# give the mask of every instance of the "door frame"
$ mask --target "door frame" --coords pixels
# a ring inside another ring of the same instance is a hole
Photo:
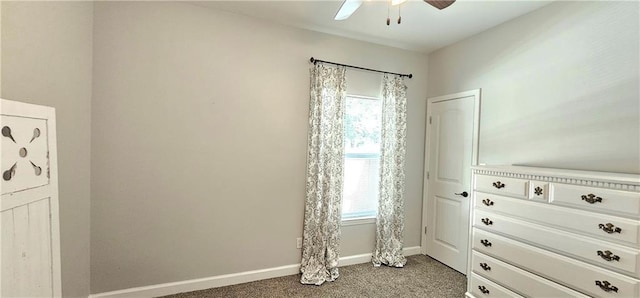
[[[431,140],[429,122],[431,115],[431,106],[435,103],[464,97],[473,96],[474,98],[474,113],[472,139],[472,161],[471,166],[478,165],[479,149],[480,108],[481,96],[481,88],[467,91],[439,96],[435,97],[427,98],[427,103],[425,123],[425,155],[423,177],[423,202],[421,233],[421,251],[425,256],[427,253],[427,240],[426,233],[428,221],[428,200],[430,192],[428,188],[428,175],[430,164],[430,144]],[[467,265],[467,274],[469,269]],[[471,193],[471,189],[468,191]]]

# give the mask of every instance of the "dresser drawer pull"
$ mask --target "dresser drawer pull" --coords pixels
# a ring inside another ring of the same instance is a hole
[[[593,194],[589,194],[587,195],[583,195],[581,196],[582,200],[586,201],[588,203],[592,204],[600,202],[600,203],[602,202],[602,198],[600,197],[598,197]]]
[[[491,292],[484,286],[478,286],[478,289],[484,294],[488,294]],[[616,290],[617,292],[617,289]]]
[[[543,190],[542,188],[538,186],[538,188],[537,186],[534,190],[534,193],[538,196],[542,195],[543,194]]]
[[[486,247],[491,247],[492,245],[492,243],[486,239],[481,239],[483,240],[480,240],[481,245],[482,244]]]
[[[479,264],[482,269],[486,271],[490,271],[491,269],[491,267],[486,263],[481,263]]]
[[[610,234],[615,233],[621,233],[621,228],[617,227],[610,223],[606,223],[608,224],[599,224],[599,228],[606,232]]]
[[[599,281],[597,280],[596,279],[595,284],[600,287],[603,291],[608,292],[612,291],[617,293],[618,292],[618,288],[614,286],[613,286],[607,281]]]
[[[497,188],[498,189],[504,188],[506,185],[499,181],[497,181],[493,183],[493,186]]]
[[[610,262],[613,261],[620,261],[620,257],[616,255],[615,255],[610,251],[607,250],[603,252],[603,251],[598,250],[597,252],[598,256],[599,256],[603,259]]]
[[[482,203],[487,206],[491,206],[494,205],[494,202],[487,198],[487,199],[482,200]]]
[[[488,218],[482,218],[481,220],[484,224],[488,226],[488,225],[492,225],[494,223]]]

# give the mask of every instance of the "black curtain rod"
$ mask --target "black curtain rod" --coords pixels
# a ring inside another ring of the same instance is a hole
[[[363,70],[375,72],[391,74],[396,75],[398,75],[402,77],[407,77],[411,79],[413,75],[411,74],[406,74],[396,73],[367,68],[356,66],[349,65],[333,62],[316,59],[312,56],[309,61],[315,65],[318,62],[331,64],[335,65],[348,67]]]

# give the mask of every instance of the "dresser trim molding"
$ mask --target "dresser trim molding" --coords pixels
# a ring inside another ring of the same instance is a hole
[[[499,176],[504,177],[531,180],[577,185],[627,191],[640,191],[640,181],[637,175],[618,174],[614,176],[609,173],[571,170],[561,170],[519,166],[500,166],[488,168],[483,166],[481,167],[473,167],[474,173],[481,175]]]

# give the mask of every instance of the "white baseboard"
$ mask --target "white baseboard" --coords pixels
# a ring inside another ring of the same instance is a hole
[[[110,297],[108,298],[141,297],[155,297],[200,290],[237,284],[283,276],[291,275],[299,273],[300,264],[293,264],[284,266],[259,270],[249,271],[237,273],[183,281],[159,284],[155,285],[132,288],[96,294],[91,294],[88,298]]]
[[[278,277],[297,274],[299,273],[300,264],[293,264],[284,266],[217,276],[176,282],[166,283],[148,286],[132,288],[95,294],[91,294],[88,298],[98,298],[153,297],[169,295],[237,284]],[[339,267],[370,262],[372,253],[342,257],[339,261]],[[415,247],[409,247],[404,249],[405,256],[417,255],[421,253],[421,247],[417,246]]]
[[[368,254],[363,254],[344,257],[340,257],[339,264],[340,267],[345,266],[364,263],[371,262],[372,253],[366,253]],[[403,249],[405,256],[409,256],[419,254],[421,254],[421,248],[419,245],[414,247],[409,247]]]
[[[404,248],[404,255],[406,256],[410,256],[415,255],[422,254],[421,250],[422,252],[421,246],[414,246],[412,247]]]

